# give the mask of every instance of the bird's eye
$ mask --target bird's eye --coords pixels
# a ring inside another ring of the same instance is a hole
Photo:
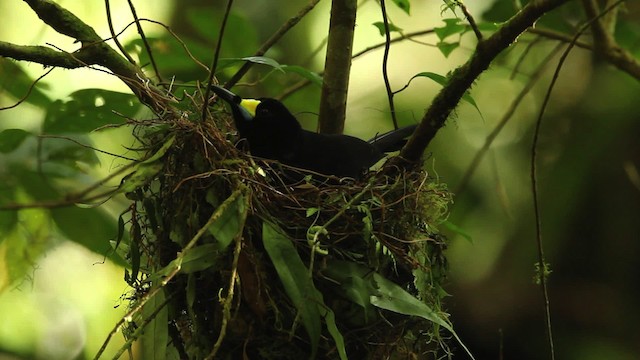
[[[268,108],[260,107],[262,108],[257,109],[257,113],[260,115],[268,115],[270,112]]]

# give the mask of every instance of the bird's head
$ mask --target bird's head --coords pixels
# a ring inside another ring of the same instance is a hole
[[[246,136],[251,132],[262,132],[261,136],[266,136],[270,133],[276,132],[280,134],[283,140],[288,140],[287,137],[292,135],[296,132],[300,131],[301,127],[297,120],[281,102],[277,100],[269,98],[253,99],[244,99],[228,90],[218,86],[212,85],[212,91],[231,106],[232,113],[237,127],[242,136]]]
[[[231,106],[232,113],[237,126],[240,126],[244,123],[250,123],[253,119],[255,115],[255,111],[259,101],[252,99],[242,99],[241,97],[222,87],[212,85],[211,90]]]

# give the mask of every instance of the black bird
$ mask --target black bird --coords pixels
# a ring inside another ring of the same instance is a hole
[[[212,91],[231,106],[232,114],[240,137],[247,140],[252,155],[263,158],[277,160],[284,164],[313,171],[321,174],[342,177],[360,178],[369,168],[384,157],[385,153],[399,150],[404,144],[407,138],[415,129],[415,125],[384,133],[368,141],[347,135],[321,134],[304,130],[297,120],[281,102],[272,98],[245,99],[221,87],[212,86]]]

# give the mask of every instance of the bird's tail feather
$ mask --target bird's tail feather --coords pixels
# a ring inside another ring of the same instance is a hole
[[[397,151],[401,149],[407,141],[408,137],[413,133],[417,126],[417,125],[408,126],[375,136],[367,142],[372,145],[382,153],[389,152]]]

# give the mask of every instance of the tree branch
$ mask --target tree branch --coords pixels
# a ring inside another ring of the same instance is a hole
[[[627,51],[619,46],[616,42],[612,34],[605,25],[602,19],[598,19],[593,22],[591,27],[593,34],[594,43],[597,55],[602,57],[619,69],[640,80],[640,62],[636,59]],[[583,6],[588,18],[595,18],[600,16],[600,12],[594,0],[583,0]],[[624,1],[618,1],[607,7],[612,9],[619,5]]]
[[[347,95],[353,45],[353,40],[357,6],[357,0],[332,0],[331,15],[323,81],[318,123],[320,133],[341,134],[344,128]]]
[[[478,43],[475,52],[468,61],[453,72],[447,85],[440,91],[423,117],[416,130],[402,150],[399,157],[394,158],[391,165],[399,165],[398,162],[406,161],[410,164],[416,163],[421,157],[424,151],[439,130],[445,123],[450,114],[454,109],[465,92],[469,89],[479,76],[501,52],[512,44],[518,36],[527,30],[538,19],[547,12],[563,4],[569,0],[530,1],[524,8],[509,20],[491,36]]]
[[[8,57],[18,60],[32,61],[47,66],[53,66],[67,68],[76,68],[91,65],[100,65],[110,70],[127,85],[140,100],[159,115],[169,110],[168,103],[169,99],[149,81],[138,67],[130,63],[100,38],[93,28],[89,26],[73,14],[56,3],[49,0],[24,0],[38,16],[41,20],[58,32],[78,40],[83,45],[80,49],[73,53],[57,51],[41,46],[22,46],[0,41],[0,56]]]

